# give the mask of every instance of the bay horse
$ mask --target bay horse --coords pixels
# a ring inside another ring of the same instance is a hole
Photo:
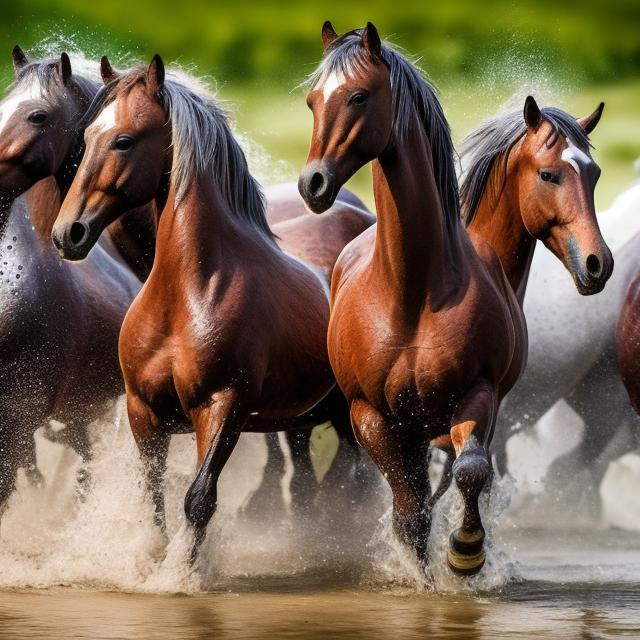
[[[629,283],[640,264],[638,249],[640,230],[632,213],[637,204],[622,197],[610,209],[598,215],[596,222],[588,222],[594,216],[593,191],[599,170],[591,158],[588,136],[598,123],[603,109],[600,105],[591,115],[576,120],[558,109],[540,109],[548,127],[561,133],[556,143],[560,157],[556,159],[568,178],[550,188],[558,195],[573,189],[580,189],[562,204],[563,215],[555,199],[538,200],[534,180],[518,180],[518,176],[532,170],[520,167],[518,156],[526,146],[523,141],[533,133],[520,112],[499,116],[482,125],[463,142],[461,149],[462,162],[466,167],[462,178],[463,214],[473,206],[480,212],[481,220],[473,219],[467,229],[487,239],[498,252],[513,286],[522,290],[530,340],[528,364],[523,376],[502,404],[492,444],[496,467],[501,474],[507,471],[507,442],[513,433],[530,429],[543,414],[563,397],[585,422],[584,436],[578,446],[552,463],[547,473],[545,492],[580,504],[580,513],[598,516],[600,508],[599,486],[610,461],[638,447],[637,433],[638,421],[626,399],[616,366],[614,336],[619,310]],[[602,236],[615,258],[616,269],[612,276],[606,268],[601,275],[609,277],[606,288],[595,296],[584,297],[562,277],[563,266],[547,253],[534,252],[536,241],[528,229],[539,226],[533,219],[546,211],[542,219],[556,215],[560,221],[574,216],[574,224],[583,219],[585,229],[599,221]],[[504,234],[499,226],[488,228],[489,221],[511,209],[523,222]],[[577,169],[570,162],[571,146],[579,149],[582,160]],[[592,477],[585,483],[585,473]],[[567,137],[566,150],[561,148]]]
[[[71,265],[60,260],[48,239],[64,193],[73,176],[80,151],[76,125],[95,93],[93,82],[72,72],[70,56],[30,62],[19,47],[14,48],[12,56],[17,79],[0,106],[0,506],[4,505],[14,487],[18,467],[30,464],[32,477],[36,474],[34,432],[54,418],[67,426],[59,435],[85,459],[90,451],[85,426],[104,412],[106,404],[124,391],[117,355],[118,334],[124,315],[140,284],[107,237],[82,265]]]
[[[321,30],[326,55],[311,79],[307,102],[314,115],[314,126],[308,159],[299,179],[299,189],[311,210],[320,213],[330,206],[339,187],[361,167],[371,161],[378,224],[350,243],[338,260],[332,281],[331,310],[328,338],[330,360],[342,391],[350,402],[352,423],[357,437],[387,479],[392,490],[394,527],[401,540],[414,549],[420,562],[426,563],[429,530],[427,452],[431,440],[449,441],[456,453],[453,475],[464,500],[464,520],[449,538],[448,564],[460,574],[475,574],[484,565],[484,532],[478,506],[479,495],[490,476],[488,449],[500,401],[518,379],[526,360],[526,329],[522,312],[493,250],[485,243],[475,250],[460,220],[453,147],[448,125],[434,89],[422,73],[390,44],[382,43],[373,24],[338,36],[328,21]]]
[[[562,110],[553,107],[540,109],[530,95],[525,102],[524,110],[507,113],[487,121],[464,139],[461,149],[461,159],[464,169],[461,185],[462,214],[472,241],[489,243],[499,257],[512,288],[523,306],[536,245],[539,238],[557,256],[572,275],[578,294],[587,295],[601,292],[612,273],[613,259],[600,231],[594,208],[594,190],[601,171],[590,155],[589,135],[599,122],[604,106],[603,102],[589,115],[577,120]],[[514,411],[520,409],[513,391],[506,399],[500,412],[493,444],[498,471],[506,472],[506,446]],[[556,298],[547,294],[533,306],[534,320],[547,308],[547,314],[557,314],[560,308]],[[554,378],[548,367],[551,355],[542,352],[540,376]],[[544,383],[527,386],[531,394],[544,398]],[[541,342],[549,346],[535,331],[530,352]],[[537,363],[535,356],[524,377],[530,376],[529,369],[535,371]],[[608,432],[598,421],[594,426],[600,434]],[[589,251],[586,260],[576,253],[580,251]],[[597,402],[603,402],[602,395],[596,392]],[[570,395],[570,400],[581,395],[577,392]],[[537,415],[527,407],[527,415]]]
[[[108,222],[132,207],[155,201],[159,216],[155,260],[150,274],[127,315],[120,335],[120,359],[125,381],[130,424],[142,456],[159,523],[163,521],[162,477],[170,434],[196,430],[199,470],[185,498],[186,520],[194,535],[191,559],[195,558],[217,504],[217,480],[242,431],[266,431],[296,428],[336,385],[327,356],[328,290],[320,272],[280,250],[266,221],[264,201],[257,181],[251,176],[243,153],[215,99],[193,80],[171,72],[166,78],[164,64],[157,54],[149,65],[124,73],[107,85],[92,111],[97,115],[85,133],[86,150],[75,179],[65,199],[51,236],[62,255],[69,259],[83,259]]]
[[[277,238],[278,243],[286,252],[312,264],[322,273],[328,286],[336,259],[346,244],[376,221],[362,201],[346,189],[341,189],[335,204],[322,219],[309,213],[294,183],[269,186],[265,191],[267,220]],[[109,220],[108,233],[127,249],[126,255],[132,258],[129,262],[141,279],[145,281],[152,268],[155,250],[157,214],[154,206],[146,206]],[[320,486],[316,480],[310,456],[310,430],[299,430],[286,433],[294,469],[291,481],[291,496],[293,509],[304,509],[312,502]],[[348,417],[348,408],[337,387],[322,405],[314,411],[309,423],[330,420],[339,435],[339,453],[351,464],[350,475],[359,476],[361,464],[359,446],[355,443]],[[261,500],[265,491],[278,484],[284,472],[277,434],[266,434],[267,456],[263,481],[253,500]],[[114,81],[120,75],[104,55],[100,64],[100,75],[105,86]]]

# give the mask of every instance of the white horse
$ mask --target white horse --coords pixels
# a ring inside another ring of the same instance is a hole
[[[533,261],[524,305],[529,331],[529,361],[525,373],[503,403],[492,445],[497,467],[502,472],[507,470],[506,443],[510,436],[523,429],[529,429],[562,397],[585,421],[584,437],[578,447],[554,461],[547,475],[547,490],[570,491],[572,482],[583,501],[583,506],[599,511],[598,488],[610,461],[640,446],[640,420],[632,409],[617,371],[614,349],[614,333],[623,300],[630,282],[640,267],[640,180],[618,197],[609,209],[597,215],[603,236],[613,254],[615,262],[614,272],[603,291],[595,296],[580,296],[562,264],[549,251],[537,251]],[[585,485],[583,474],[578,487],[574,482],[585,469],[591,474],[590,482]]]

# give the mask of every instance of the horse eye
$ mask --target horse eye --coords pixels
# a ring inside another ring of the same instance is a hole
[[[44,123],[47,119],[48,115],[45,111],[36,111],[29,114],[28,119],[32,124],[40,125]]]
[[[127,151],[131,149],[134,144],[134,140],[129,136],[119,136],[115,142],[115,148],[120,151]]]
[[[559,184],[559,177],[557,174],[547,171],[540,171],[539,176],[542,181],[549,182],[555,184]]]
[[[351,96],[349,103],[357,106],[361,106],[365,104],[367,100],[368,96],[362,92],[358,92]]]

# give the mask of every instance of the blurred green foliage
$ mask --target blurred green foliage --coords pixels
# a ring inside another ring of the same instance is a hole
[[[116,67],[160,53],[167,62],[175,61],[199,73],[215,78],[223,96],[232,99],[239,127],[272,154],[257,171],[266,181],[294,179],[306,155],[312,118],[304,106],[303,90],[295,90],[321,57],[320,29],[323,21],[330,18],[339,33],[374,21],[381,33],[420,59],[422,65],[441,88],[441,96],[457,142],[482,119],[495,113],[507,102],[515,109],[529,91],[544,105],[553,104],[578,115],[592,111],[601,99],[608,103],[602,122],[594,133],[595,155],[604,171],[595,196],[599,208],[606,206],[633,178],[632,160],[640,156],[640,0],[503,0],[439,2],[424,0],[325,0],[321,2],[198,0],[21,0],[3,4],[0,20],[0,77],[4,87],[11,80],[10,51],[15,43],[39,53],[48,42],[55,49],[80,50],[96,60],[106,52]],[[350,185],[372,205],[368,170],[361,171]]]
[[[201,69],[230,83],[294,85],[309,72],[321,53],[319,33],[322,22],[330,18],[339,32],[363,25],[368,20],[374,21],[382,33],[422,58],[433,77],[441,83],[455,77],[473,78],[486,69],[487,60],[499,65],[519,59],[552,72],[588,81],[604,81],[626,77],[640,70],[640,2],[636,0],[510,0],[435,2],[424,0],[324,0],[320,2],[242,0],[213,2],[204,0],[22,0],[4,3],[0,17],[0,44],[7,52],[17,41],[28,48],[53,32],[71,36],[86,52],[94,55],[111,54],[116,59],[126,52],[145,59],[157,51],[167,59],[197,63]]]

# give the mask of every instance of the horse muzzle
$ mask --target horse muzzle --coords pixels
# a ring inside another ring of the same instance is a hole
[[[298,187],[300,194],[309,208],[315,213],[322,213],[331,207],[335,201],[339,188],[335,175],[335,171],[329,162],[325,161],[314,161],[307,164],[301,172],[298,183]]]
[[[62,227],[54,226],[51,237],[53,244],[61,257],[66,260],[75,261],[85,259],[98,237],[93,238],[93,234],[90,226],[87,222],[78,220]]]
[[[578,291],[581,295],[593,295],[602,291],[613,271],[614,262],[610,249],[606,248],[598,256],[594,253],[588,255],[584,261],[577,270],[573,274],[576,287]]]

